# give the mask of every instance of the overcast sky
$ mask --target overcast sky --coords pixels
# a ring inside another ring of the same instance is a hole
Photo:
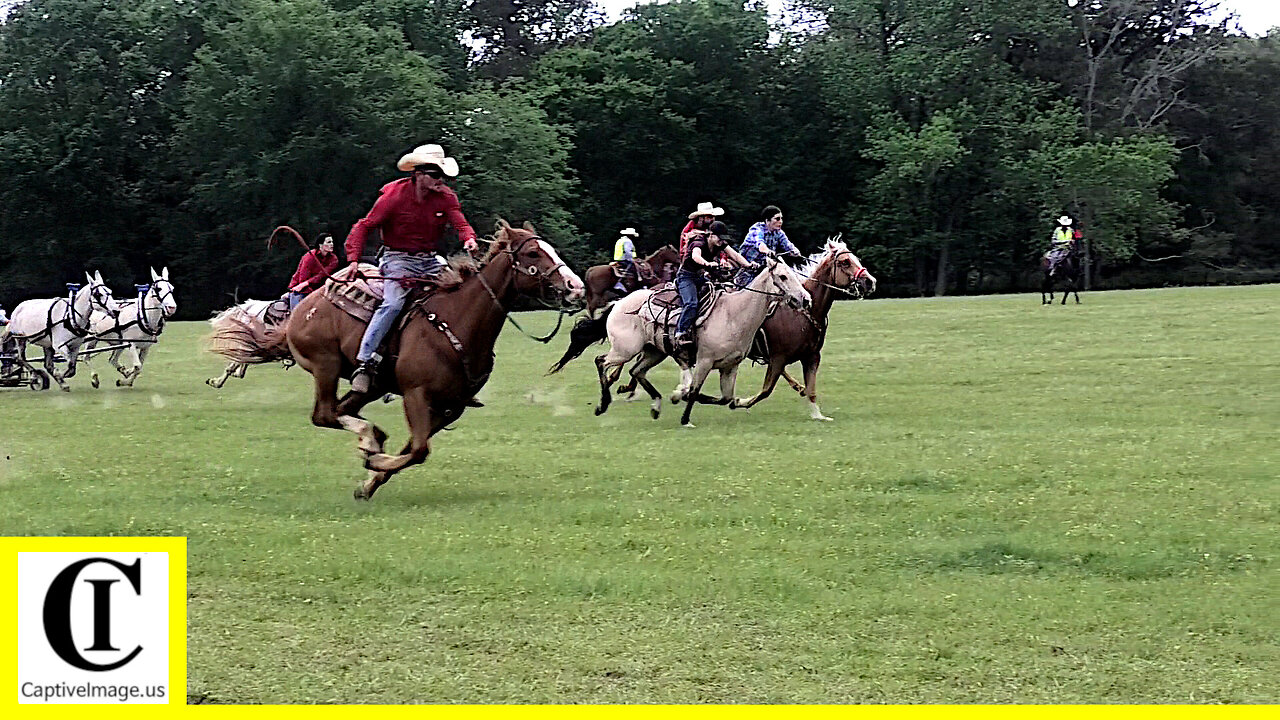
[[[1280,26],[1280,0],[1221,0],[1221,9],[1226,12],[1235,12],[1238,16],[1238,22],[1246,33],[1256,36],[1266,34],[1271,27]],[[605,8],[611,20],[619,18],[623,10],[639,4],[647,4],[655,0],[595,0]],[[777,13],[783,4],[782,0],[769,0],[769,4]]]

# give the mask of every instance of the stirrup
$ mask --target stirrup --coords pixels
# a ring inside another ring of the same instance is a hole
[[[372,385],[373,379],[377,371],[378,361],[370,359],[363,362],[356,370],[351,379],[351,391],[359,393],[368,393]]]

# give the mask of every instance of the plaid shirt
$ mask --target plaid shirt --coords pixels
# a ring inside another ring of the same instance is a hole
[[[780,254],[788,252],[798,254],[798,249],[790,242],[785,233],[781,229],[773,231],[767,230],[764,222],[757,222],[749,230],[739,250],[740,254],[749,262],[756,262],[764,257],[760,250],[761,246],[767,247],[776,254]]]

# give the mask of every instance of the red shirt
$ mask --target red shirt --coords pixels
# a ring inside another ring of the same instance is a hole
[[[438,250],[440,238],[446,225],[452,226],[458,233],[461,240],[476,239],[476,234],[462,214],[457,196],[449,188],[429,193],[424,201],[419,202],[412,178],[403,178],[384,185],[376,202],[367,215],[355,223],[345,242],[346,256],[354,261],[359,259],[364,249],[368,232],[376,227],[380,230],[384,246],[391,250],[420,253],[434,252]]]
[[[321,259],[317,250],[311,250],[302,257],[297,268],[288,285],[290,290],[305,282],[304,288],[299,292],[308,293],[318,288],[337,267],[340,263],[336,253],[329,253]]]

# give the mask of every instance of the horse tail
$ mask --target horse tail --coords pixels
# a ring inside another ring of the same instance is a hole
[[[595,319],[587,317],[580,318],[575,324],[570,333],[571,342],[563,355],[556,363],[551,366],[546,374],[553,374],[559,372],[567,363],[581,355],[590,345],[603,341],[607,336],[606,321],[614,306],[610,305]]]
[[[205,340],[210,351],[234,362],[245,364],[259,364],[287,359],[292,356],[288,346],[286,325],[268,325],[256,318],[243,312],[235,313],[225,312],[211,320],[214,330]]]

